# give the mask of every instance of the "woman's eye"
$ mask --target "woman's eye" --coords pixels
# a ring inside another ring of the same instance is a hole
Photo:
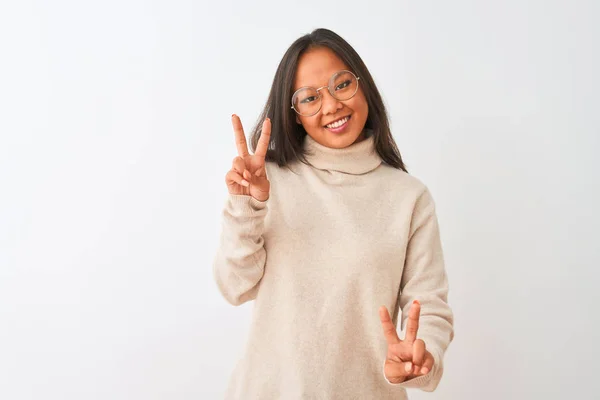
[[[303,103],[306,104],[311,102],[315,100],[316,98],[315,96],[311,96],[309,97],[308,97],[300,101],[302,102],[299,103]]]
[[[340,90],[345,88],[350,85],[350,81],[348,80],[341,83],[336,86],[336,90]]]

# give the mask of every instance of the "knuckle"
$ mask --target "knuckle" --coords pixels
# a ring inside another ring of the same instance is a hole
[[[242,158],[241,157],[237,157],[233,159],[232,165],[234,170],[236,170],[243,167],[244,166],[244,162]]]

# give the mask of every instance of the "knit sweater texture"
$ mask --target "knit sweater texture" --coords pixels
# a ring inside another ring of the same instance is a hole
[[[437,387],[442,375],[444,354],[453,338],[453,314],[447,302],[448,283],[434,202],[428,188],[416,178],[383,162],[375,150],[373,137],[370,133],[366,139],[343,149],[327,148],[307,135],[304,140],[310,165],[295,161],[289,168],[266,162],[267,176],[271,183],[270,198],[263,202],[246,195],[228,195],[222,215],[222,230],[213,265],[214,278],[221,295],[234,306],[253,301],[251,325],[244,352],[232,369],[225,398],[229,400],[255,399],[392,400],[407,399],[406,388],[418,388],[430,392]],[[379,306],[386,305],[399,331],[404,329],[409,308],[415,298],[422,304],[418,335],[436,361],[429,374],[398,384],[391,384],[382,373],[388,347],[378,314]]]

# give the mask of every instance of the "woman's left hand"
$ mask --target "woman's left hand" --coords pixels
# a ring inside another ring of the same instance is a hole
[[[432,354],[426,350],[426,346],[423,340],[417,338],[417,333],[419,325],[420,309],[420,303],[415,299],[409,311],[408,319],[405,338],[403,340],[399,339],[396,328],[392,322],[387,308],[383,305],[379,310],[380,318],[388,346],[387,354],[384,369],[385,377],[392,383],[400,383],[429,373],[433,367],[434,361]]]

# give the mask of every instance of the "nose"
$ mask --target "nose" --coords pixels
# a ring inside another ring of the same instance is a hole
[[[325,115],[334,114],[344,106],[340,101],[336,99],[330,94],[328,90],[321,90],[322,112]]]

